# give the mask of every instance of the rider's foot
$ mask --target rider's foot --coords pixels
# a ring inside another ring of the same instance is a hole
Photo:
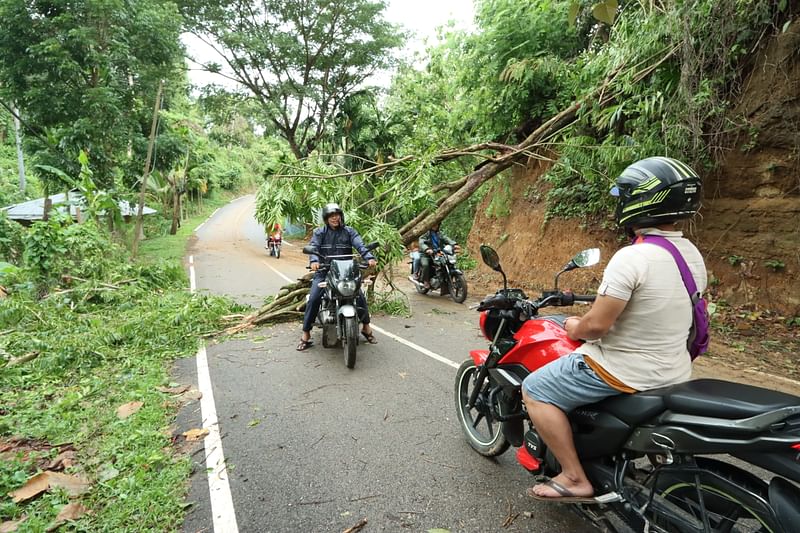
[[[594,490],[591,484],[586,480],[576,482],[567,477],[563,473],[554,477],[548,482],[538,484],[528,490],[532,493],[541,498],[548,498],[557,499],[565,497],[590,497],[594,495]]]

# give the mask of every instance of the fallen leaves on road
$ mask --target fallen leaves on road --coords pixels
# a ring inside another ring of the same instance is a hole
[[[181,434],[185,437],[187,441],[195,441],[199,440],[203,438],[209,434],[209,430],[205,428],[199,428],[193,429],[187,431]]]
[[[64,506],[58,514],[54,523],[50,525],[47,529],[48,532],[54,531],[67,522],[77,520],[86,514],[90,514],[91,512],[81,504],[77,502],[73,502]]]
[[[177,386],[164,387],[162,386],[156,387],[157,391],[169,394],[179,394],[183,393],[187,391],[191,388],[191,385],[179,385]]]

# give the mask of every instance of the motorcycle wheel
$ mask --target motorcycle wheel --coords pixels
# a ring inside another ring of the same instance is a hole
[[[281,248],[278,244],[275,248],[275,253],[276,259],[279,259],[280,257],[281,252]]]
[[[344,357],[346,366],[351,369],[354,368],[356,360],[356,352],[358,337],[358,323],[355,317],[349,317],[345,319]]]
[[[696,521],[697,530],[704,530],[703,509],[704,507],[712,532],[763,532],[780,530],[780,526],[774,523],[770,517],[768,490],[767,483],[750,473],[728,463],[708,458],[696,458],[697,464],[701,470],[697,472],[688,472],[677,471],[665,472],[658,476],[656,489],[659,495],[679,508]],[[677,526],[662,515],[651,516],[652,523],[671,531]],[[700,493],[699,497],[695,475],[698,476]]]
[[[477,370],[475,363],[470,359],[461,364],[457,372],[455,384],[455,396],[456,408],[459,422],[468,439],[470,446],[483,456],[492,457],[502,454],[508,449],[510,444],[502,431],[502,423],[494,419],[489,410],[489,381],[486,380],[473,408],[468,408],[468,402],[474,386],[474,380]]]
[[[422,294],[426,294],[431,290],[420,283],[414,283],[415,287],[418,293]]]
[[[459,303],[463,303],[467,296],[467,285],[463,274],[452,274],[450,282],[450,295],[454,302]]]

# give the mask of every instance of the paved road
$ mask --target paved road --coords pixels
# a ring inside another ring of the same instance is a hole
[[[481,457],[469,448],[456,421],[453,396],[455,367],[466,358],[468,350],[486,346],[477,329],[477,313],[440,297],[413,295],[413,319],[375,316],[373,325],[447,358],[452,364],[442,363],[379,332],[377,345],[360,345],[355,370],[345,368],[341,350],[321,348],[320,331],[313,331],[314,347],[302,353],[294,349],[300,334],[299,322],[263,328],[207,346],[208,361],[238,530],[250,532],[342,532],[367,518],[363,532],[394,531],[424,532],[438,527],[454,532],[590,532],[596,530],[565,507],[532,502],[523,495],[532,478],[516,463],[511,450],[494,461]],[[306,273],[301,243],[284,247],[280,260],[268,257],[263,248],[264,233],[252,217],[253,197],[242,198],[222,208],[196,232],[197,238],[191,249],[198,289],[231,296],[243,304],[257,306],[283,284]],[[203,449],[193,455],[195,466],[189,498],[192,504],[183,532],[213,531],[212,514]],[[195,428],[201,422],[198,404],[190,404],[179,417],[178,426]],[[196,367],[193,358],[178,362],[179,380],[196,383]],[[400,283],[410,291],[410,283]]]

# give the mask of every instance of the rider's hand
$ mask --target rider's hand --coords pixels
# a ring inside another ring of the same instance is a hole
[[[428,255],[433,255],[434,252],[433,249],[429,248],[430,249],[426,249],[425,252]]]
[[[574,334],[581,319],[580,317],[576,316],[570,316],[565,319],[564,326],[569,338],[573,340],[580,340],[579,336]]]
[[[373,267],[376,266],[377,262],[375,259],[369,259],[368,261],[368,265],[369,267]]]
[[[460,245],[457,245],[457,243],[454,247],[454,252],[456,253],[460,253],[461,249]]]
[[[319,263],[317,262],[312,262],[310,265],[310,269],[313,271],[317,271],[319,268]]]

